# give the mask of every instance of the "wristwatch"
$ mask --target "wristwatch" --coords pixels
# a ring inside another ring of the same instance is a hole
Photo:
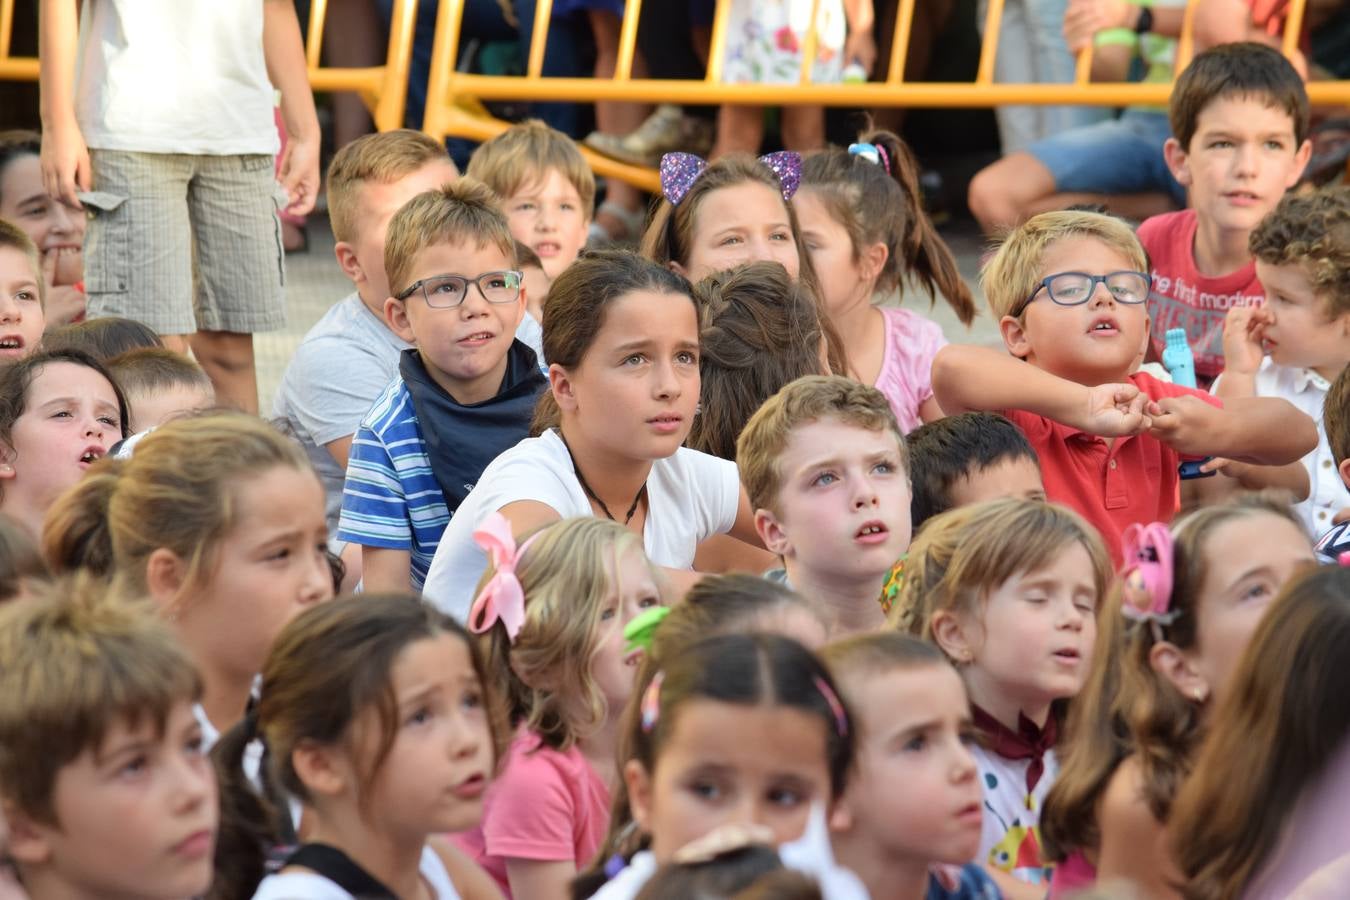
[[[1134,28],[1135,34],[1142,34],[1150,32],[1153,26],[1153,13],[1151,8],[1147,6],[1141,6],[1139,15]]]

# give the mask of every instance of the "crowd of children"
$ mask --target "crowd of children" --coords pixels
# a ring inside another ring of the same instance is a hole
[[[1075,209],[1038,214],[1008,233],[983,267],[983,290],[1005,348],[949,343],[931,320],[876,300],[910,283],[971,321],[975,297],[922,208],[913,156],[884,130],[816,155],[667,156],[641,251],[585,249],[596,183],[572,141],[533,121],[483,143],[462,178],[437,144],[406,130],[367,136],[338,151],[327,176],[337,260],[355,288],[306,335],[283,377],[272,420],[216,406],[236,398],[235,325],[198,317],[200,365],[183,355],[186,319],[108,317],[110,294],[159,295],[108,272],[116,233],[132,256],[156,209],[103,191],[111,169],[161,151],[108,142],[99,130],[91,185],[74,112],[53,101],[52,201],[92,205],[90,316],[84,323],[46,315],[58,286],[26,231],[0,220],[0,832],[9,896],[187,898],[802,898],[925,900],[1068,897],[1095,887],[1160,898],[1335,897],[1350,877],[1350,724],[1342,666],[1350,629],[1350,188],[1287,196],[1307,158],[1307,97],[1289,62],[1264,46],[1236,44],[1199,54],[1176,84],[1168,156],[1192,208],[1141,224]],[[267,4],[267,68],[290,66],[292,25]],[[197,264],[220,272],[208,232],[195,234]],[[304,206],[304,174],[286,167],[294,204]],[[127,60],[113,53],[108,78],[135,81]],[[229,307],[208,270],[199,289]],[[1174,355],[1178,327],[1195,377]],[[308,106],[283,105],[302,127]]]

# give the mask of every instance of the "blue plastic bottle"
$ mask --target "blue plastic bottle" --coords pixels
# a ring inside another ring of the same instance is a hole
[[[1165,334],[1166,343],[1162,355],[1162,363],[1171,376],[1174,384],[1191,388],[1197,388],[1192,350],[1189,346],[1185,330],[1181,328],[1171,328]],[[1179,468],[1180,477],[1184,480],[1214,476],[1216,472],[1202,472],[1199,467],[1208,459],[1184,461]]]
[[[1162,363],[1171,376],[1173,383],[1183,387],[1196,388],[1197,384],[1195,375],[1193,354],[1187,340],[1186,331],[1181,328],[1171,328],[1165,334],[1166,343],[1161,358]]]

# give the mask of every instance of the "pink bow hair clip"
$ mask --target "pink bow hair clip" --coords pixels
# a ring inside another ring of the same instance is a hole
[[[662,195],[674,205],[678,205],[709,165],[707,161],[697,155],[681,152],[671,152],[663,155],[659,169]],[[759,157],[759,161],[774,172],[779,181],[784,201],[789,201],[795,194],[800,185],[802,166],[801,154],[790,151],[779,151]]]
[[[1173,580],[1173,541],[1168,527],[1159,521],[1144,525],[1132,523],[1123,534],[1124,566],[1122,573],[1122,613],[1131,620],[1152,622],[1156,634],[1161,626],[1169,625],[1176,617],[1176,611],[1170,609]]]
[[[517,566],[525,551],[539,534],[533,535],[517,547],[509,521],[499,512],[493,511],[473,533],[474,542],[489,555],[494,573],[475,599],[470,609],[467,625],[473,633],[486,633],[498,620],[504,625],[509,641],[513,643],[525,620],[525,599],[523,589],[516,573]]]

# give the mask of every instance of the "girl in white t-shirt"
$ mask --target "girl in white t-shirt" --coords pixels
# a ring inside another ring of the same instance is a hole
[[[495,767],[497,736],[484,692],[483,664],[469,636],[457,623],[411,595],[348,596],[305,612],[282,631],[263,666],[259,703],[212,751],[222,792],[222,816],[211,897],[265,900],[346,900],[358,896],[428,897],[435,900],[498,896],[482,871],[432,835],[474,827],[482,812],[482,798]],[[304,809],[304,843],[288,856],[277,874],[264,877],[267,851],[280,846],[285,832],[284,805],[271,802],[280,792],[300,800]],[[243,773],[240,757],[254,738],[266,744],[268,756],[261,792]]]
[[[699,403],[699,312],[683,277],[627,251],[587,253],[555,280],[544,308],[543,338],[551,388],[541,399],[531,432],[539,436],[527,439],[491,462],[447,526],[429,571],[423,591],[433,602],[462,621],[467,615],[474,588],[487,563],[472,534],[491,512],[504,514],[515,536],[568,516],[604,516],[642,536],[646,554],[654,564],[673,570],[690,570],[698,542],[725,531],[758,547],[752,515],[733,463],[682,447]],[[671,594],[680,595],[690,579],[679,574],[666,579]]]

